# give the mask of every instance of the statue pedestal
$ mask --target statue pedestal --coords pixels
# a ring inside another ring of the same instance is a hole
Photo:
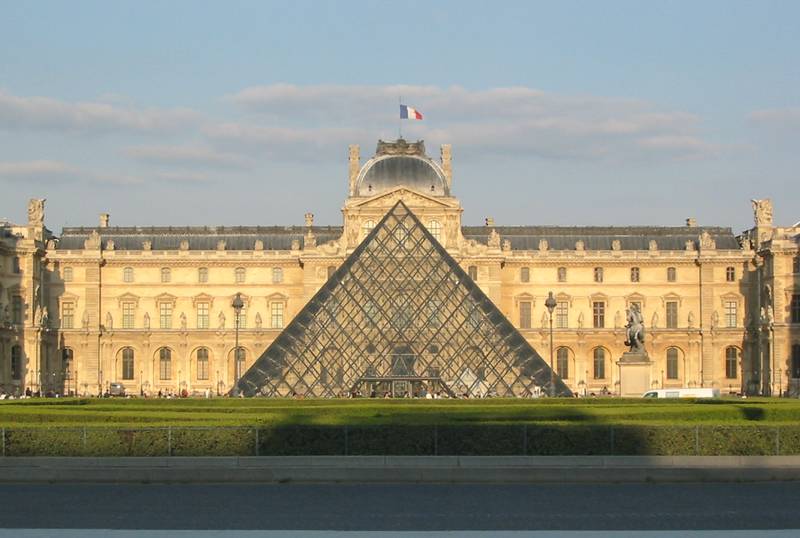
[[[651,363],[649,356],[646,352],[625,352],[617,363],[619,367],[620,381],[620,395],[623,397],[641,397],[644,392],[650,390],[651,378]]]

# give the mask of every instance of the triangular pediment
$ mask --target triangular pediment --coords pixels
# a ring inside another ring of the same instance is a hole
[[[397,202],[243,376],[233,390],[244,395],[330,397],[344,396],[360,389],[365,396],[373,392],[446,392],[452,395],[522,397],[549,390],[552,375],[549,366],[401,200]],[[556,395],[572,394],[560,378],[554,375]]]
[[[400,201],[404,202],[406,206],[419,207],[438,207],[449,208],[454,207],[454,203],[448,203],[439,197],[427,195],[427,194],[407,187],[402,185],[398,185],[389,190],[366,199],[357,201],[350,206],[362,208],[369,207],[383,207],[387,209],[391,208]]]

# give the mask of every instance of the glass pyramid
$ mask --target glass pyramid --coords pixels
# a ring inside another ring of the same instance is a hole
[[[246,396],[267,396],[344,397],[355,393],[365,396],[423,396],[428,393],[462,397],[524,397],[536,393],[549,393],[550,367],[415,216],[400,200],[386,215],[243,376],[233,390]],[[570,390],[554,375],[556,395],[571,396]]]

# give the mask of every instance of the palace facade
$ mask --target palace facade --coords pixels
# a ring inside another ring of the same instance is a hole
[[[550,361],[550,315],[553,329],[553,367],[564,386],[577,395],[620,391],[617,361],[625,350],[625,311],[636,303],[644,315],[653,387],[719,387],[723,393],[798,394],[800,387],[800,226],[775,227],[770,200],[753,200],[754,227],[736,236],[730,228],[698,226],[693,218],[675,227],[582,227],[496,225],[490,216],[483,226],[462,226],[462,207],[454,192],[450,145],[442,145],[439,160],[427,156],[423,142],[379,142],[375,154],[362,164],[358,146],[350,146],[348,179],[342,226],[318,226],[307,212],[304,226],[114,227],[105,213],[95,227],[67,227],[57,236],[45,227],[44,200],[30,200],[27,225],[0,223],[0,390],[11,394],[31,390],[98,395],[117,382],[133,393],[162,391],[225,394],[241,379],[327,282],[343,276],[342,265],[400,201],[459,268],[488,301],[483,310],[498,328],[507,321],[546,362]],[[307,371],[336,378],[309,360]],[[550,291],[557,302],[551,314],[544,303]],[[238,316],[232,305],[237,294],[243,302]],[[308,395],[336,395],[330,390],[320,392],[308,388]]]

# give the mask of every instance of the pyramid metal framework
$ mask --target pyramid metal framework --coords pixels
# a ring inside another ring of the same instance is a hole
[[[523,397],[536,393],[549,393],[551,373],[548,365],[402,201],[398,201],[244,375],[233,390],[246,396],[283,397],[297,395],[309,397],[339,397],[351,394],[400,396],[439,392],[451,395]],[[555,376],[555,394],[566,396],[572,395],[561,379]]]

